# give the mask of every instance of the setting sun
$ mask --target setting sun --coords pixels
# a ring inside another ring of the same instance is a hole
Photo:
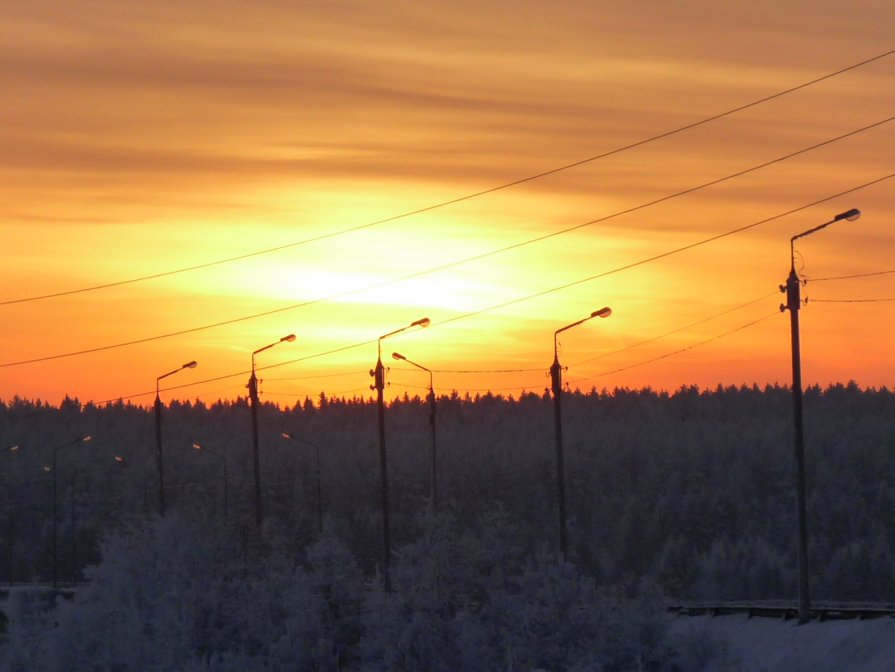
[[[776,20],[744,14],[736,24],[714,13],[693,24],[667,13],[631,21],[635,9],[614,8],[616,27],[594,23],[597,9],[571,5],[545,16],[488,2],[477,20],[434,7],[424,18],[392,6],[371,22],[349,23],[325,8],[225,8],[206,22],[200,3],[178,8],[100,6],[91,10],[51,10],[40,4],[5,8],[7,71],[1,185],[4,247],[1,396],[104,401],[126,396],[144,404],[155,377],[186,357],[200,361],[201,369],[178,377],[175,396],[214,399],[243,395],[249,353],[282,333],[298,333],[299,341],[262,357],[270,400],[286,404],[318,393],[367,395],[376,337],[425,314],[433,320],[425,333],[403,333],[395,344],[438,371],[439,388],[512,394],[544,388],[555,328],[610,304],[613,319],[564,335],[562,355],[572,387],[676,387],[789,382],[788,317],[779,313],[790,238],[856,206],[865,216],[798,242],[797,261],[808,301],[802,315],[806,383],[856,380],[869,387],[893,384],[886,343],[878,336],[891,328],[892,165],[892,58],[883,27],[893,18],[887,7],[846,18],[829,6],[808,17],[784,3]],[[417,373],[393,361],[390,394],[413,392]],[[777,20],[811,20],[814,40],[777,34]],[[556,48],[541,53],[530,46],[560,33]]]

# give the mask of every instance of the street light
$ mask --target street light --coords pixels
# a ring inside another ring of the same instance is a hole
[[[787,295],[787,304],[780,306],[781,312],[790,309],[792,366],[792,387],[794,434],[794,444],[797,472],[798,540],[799,605],[799,623],[802,624],[810,620],[809,567],[808,555],[807,502],[804,446],[803,397],[801,370],[799,324],[800,296],[800,279],[795,267],[795,255],[794,244],[796,240],[805,237],[841,220],[854,221],[860,217],[861,211],[854,208],[837,215],[825,223],[796,235],[790,239],[791,255],[791,268],[786,284],[780,286],[780,291]]]
[[[407,358],[403,355],[397,352],[392,352],[392,359],[404,361],[424,371],[428,372],[429,376],[429,391],[428,396],[429,412],[429,420],[431,436],[430,465],[430,504],[433,514],[437,507],[437,474],[436,431],[436,398],[434,390],[433,371]]]
[[[320,450],[319,446],[305,439],[301,438],[290,432],[281,432],[282,438],[303,443],[310,447],[315,449],[316,468],[316,492],[317,514],[318,534],[322,536],[323,530],[322,497],[320,455]]]
[[[193,449],[201,453],[206,453],[215,457],[221,460],[223,468],[223,483],[224,513],[224,519],[227,520],[228,516],[228,482],[227,461],[224,455],[215,452],[207,449],[202,444],[193,442],[192,445]]]
[[[378,422],[381,483],[383,546],[383,574],[384,588],[386,592],[391,592],[390,571],[390,536],[386,446],[384,416],[384,401],[385,371],[381,357],[381,344],[383,340],[413,327],[427,328],[431,323],[430,319],[426,317],[415,321],[408,325],[380,336],[377,341],[378,356],[375,369],[370,371],[370,375],[374,378],[374,385],[370,387],[377,390]]]
[[[252,352],[251,362],[252,366],[250,379],[247,385],[251,401],[251,412],[253,452],[254,483],[255,487],[254,502],[256,525],[260,531],[262,523],[262,504],[260,474],[260,463],[258,437],[258,408],[259,404],[258,391],[258,381],[255,370],[255,356],[259,353],[275,346],[283,342],[294,342],[296,338],[295,334],[289,334],[272,343]]]
[[[159,384],[161,380],[178,372],[184,369],[191,369],[197,366],[197,361],[190,361],[177,368],[162,375],[157,378],[156,387],[155,410],[157,460],[159,483],[159,507],[160,515],[164,518],[165,512],[164,480],[163,467],[162,434],[162,404],[160,398],[160,391]]]
[[[596,317],[603,318],[609,317],[612,313],[611,308],[605,307],[591,313],[589,317],[584,318],[554,331],[554,360],[550,370],[554,403],[555,435],[556,450],[557,488],[559,539],[560,550],[562,561],[566,562],[568,557],[567,548],[566,501],[565,486],[565,474],[561,406],[562,384],[562,369],[558,357],[558,335],[563,332]]]
[[[57,455],[60,450],[80,443],[86,443],[92,440],[92,435],[84,435],[67,442],[58,446],[53,449],[53,453],[52,466],[48,465],[44,467],[45,471],[50,471],[52,474],[52,496],[53,518],[53,561],[52,584],[55,589],[57,586],[58,580],[58,522],[57,499]]]

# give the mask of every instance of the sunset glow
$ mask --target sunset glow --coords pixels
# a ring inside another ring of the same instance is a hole
[[[432,326],[396,335],[393,349],[434,370],[436,389],[511,394],[547,388],[554,330],[608,305],[613,313],[560,335],[560,356],[572,389],[790,383],[789,323],[778,288],[789,272],[789,238],[854,207],[864,214],[796,242],[797,262],[808,301],[801,314],[804,383],[856,382],[875,387],[895,385],[889,335],[895,322],[895,98],[892,3],[816,2],[809,12],[799,3],[631,5],[601,2],[521,5],[494,0],[464,8],[404,2],[319,4],[199,2],[177,5],[97,1],[75,6],[1,1],[4,123],[0,127],[0,232],[3,240],[0,398],[153,401],[155,377],[193,358],[200,366],[171,379],[164,397],[215,400],[244,396],[252,351],[292,331],[297,341],[258,356],[262,399],[284,404],[320,394],[368,396],[377,337],[427,315]],[[389,356],[389,396],[424,394],[427,374]],[[679,133],[657,137],[864,62],[861,66]],[[543,174],[606,153],[606,157]]]

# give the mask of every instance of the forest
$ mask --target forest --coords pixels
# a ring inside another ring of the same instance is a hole
[[[102,408],[67,398],[59,407],[15,398],[0,406],[0,437],[3,447],[0,582],[52,581],[82,585],[74,602],[57,605],[49,638],[46,623],[10,623],[8,670],[24,660],[40,659],[44,669],[74,669],[78,656],[119,662],[133,656],[137,629],[147,642],[172,641],[159,653],[158,669],[699,669],[692,649],[664,639],[662,610],[671,601],[795,598],[797,592],[795,464],[790,390],[783,386],[615,390],[564,393],[562,397],[569,562],[559,563],[553,401],[548,394],[439,396],[436,403],[437,501],[430,498],[432,441],[427,400],[405,395],[385,408],[393,591],[382,591],[382,527],[377,405],[367,399],[306,399],[286,408],[264,402],[258,410],[262,528],[255,525],[251,410],[246,402],[171,402],[162,409],[165,516],[161,517],[154,410],[119,402]],[[895,396],[887,389],[863,389],[852,383],[805,390],[810,578],[814,600],[895,601],[895,518]]]

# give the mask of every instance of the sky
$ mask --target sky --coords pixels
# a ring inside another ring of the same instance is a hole
[[[848,382],[877,387],[895,385],[890,344],[895,305],[895,126],[894,45],[892,2],[603,2],[337,2],[0,2],[0,225],[4,262],[0,268],[0,398],[153,401],[157,378],[194,359],[199,365],[161,380],[162,399],[232,399],[243,396],[254,350],[279,343],[255,357],[263,400],[287,405],[307,396],[367,396],[379,337],[427,316],[432,324],[381,340],[391,396],[425,394],[429,374],[390,357],[394,351],[431,370],[437,391],[514,394],[545,390],[556,330],[609,305],[612,317],[590,320],[559,336],[559,354],[570,389],[790,384],[790,316],[778,310],[790,261],[789,238],[856,207],[863,215],[797,241],[796,262],[809,301],[800,312],[804,384]]]

